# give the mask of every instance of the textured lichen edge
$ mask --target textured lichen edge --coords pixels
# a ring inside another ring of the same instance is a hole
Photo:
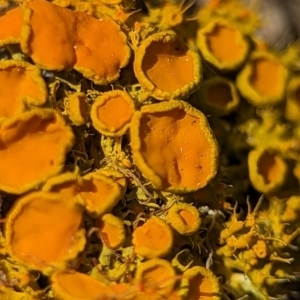
[[[240,98],[236,87],[232,81],[227,79],[223,77],[213,77],[203,82],[200,89],[200,94],[204,101],[206,105],[210,107],[215,112],[219,114],[220,115],[225,115],[230,113],[237,108],[240,102]],[[231,101],[223,108],[217,106],[213,104],[208,101],[206,93],[209,88],[218,84],[218,83],[222,83],[226,84],[230,87],[230,91],[232,96],[232,101]]]
[[[112,187],[113,191],[109,197],[106,196],[106,200],[105,205],[102,205],[101,209],[94,209],[90,207],[87,200],[79,193],[78,197],[79,197],[81,203],[84,203],[86,210],[94,217],[98,217],[107,213],[112,209],[123,196],[125,191],[125,189],[113,179],[112,178],[100,173],[98,170],[97,172],[95,172],[89,173],[82,178],[82,180],[90,180],[94,178],[100,181],[107,183]],[[104,213],[103,210],[103,206],[104,208]]]
[[[269,59],[275,61],[276,59],[272,54],[265,52],[256,52],[252,54],[247,63],[237,76],[236,81],[237,87],[242,96],[248,100],[250,104],[255,106],[270,105],[275,105],[280,103],[283,99],[285,95],[286,91],[286,83],[289,77],[289,73],[287,69],[281,64],[282,69],[282,73],[281,78],[282,78],[281,85],[282,85],[280,94],[276,96],[269,96],[265,97],[261,95],[252,87],[250,83],[250,79],[252,75],[253,66],[253,62],[260,59]]]
[[[80,181],[80,177],[78,174],[70,172],[65,172],[67,173],[60,174],[56,176],[49,179],[44,185],[42,189],[42,191],[47,192],[52,192],[53,188],[54,188],[58,185],[60,185],[64,183],[70,183],[74,182],[76,183]]]
[[[91,117],[93,124],[93,125],[97,131],[106,136],[113,137],[119,137],[125,134],[128,129],[130,125],[130,121],[124,125],[121,129],[117,130],[118,129],[112,128],[110,131],[105,124],[98,118],[97,113],[98,108],[102,106],[105,103],[111,98],[113,98],[116,96],[120,96],[124,98],[125,100],[129,105],[133,112],[135,111],[135,105],[133,100],[129,95],[129,94],[124,91],[118,90],[113,90],[115,91],[110,91],[103,94],[96,99],[92,106],[91,111]]]
[[[211,281],[212,287],[212,299],[210,300],[220,300],[220,285],[217,278],[216,277],[213,272],[206,268],[201,266],[195,266],[185,271],[183,277],[187,279],[188,281],[199,274],[206,278],[207,278]],[[186,283],[184,283],[188,285],[190,284]]]
[[[46,84],[41,74],[41,70],[37,67],[31,64],[24,61],[9,60],[5,60],[0,62],[0,70],[4,70],[9,68],[12,67],[19,67],[23,68],[31,73],[31,79],[36,82],[42,95],[41,99],[39,99],[25,95],[20,99],[27,104],[31,105],[35,105],[37,106],[45,104],[47,100],[47,96],[48,92]],[[24,108],[21,112],[25,111],[25,105]]]
[[[73,204],[75,208],[83,212],[83,207],[77,203],[70,199],[64,198],[60,195],[56,193],[52,193],[41,191],[33,192],[22,197],[15,203],[13,207],[10,211],[7,217],[7,221],[5,224],[5,239],[6,247],[8,251],[13,259],[21,264],[24,264],[24,261],[14,254],[12,245],[13,233],[13,225],[15,221],[22,212],[24,208],[24,206],[29,205],[32,199],[35,199],[40,196],[46,198],[51,201],[57,201],[59,198],[63,201],[68,201]],[[67,269],[69,267],[68,262],[76,258],[80,252],[82,252],[86,244],[85,229],[78,228],[73,240],[78,243],[73,243],[72,248],[73,251],[69,251],[62,259],[62,261],[53,262],[49,265],[45,264],[43,268],[37,268],[37,265],[30,263],[25,263],[26,266],[32,269],[40,270],[44,274],[48,276],[53,273],[56,269],[63,270]],[[39,260],[37,257],[37,261]],[[73,249],[76,248],[76,250]]]
[[[74,69],[80,73],[86,78],[92,81],[97,85],[106,85],[115,81],[120,77],[121,69],[127,66],[130,60],[131,56],[131,50],[127,42],[127,38],[125,34],[121,29],[121,28],[115,21],[111,20],[112,24],[118,29],[118,33],[122,39],[124,46],[123,50],[124,52],[124,59],[120,63],[119,69],[115,75],[105,78],[100,78],[97,74],[97,73],[90,69],[83,67],[78,66],[76,62]]]
[[[42,183],[47,181],[50,178],[59,173],[63,170],[66,158],[66,154],[71,150],[75,141],[75,137],[72,130],[69,126],[65,125],[65,120],[58,112],[51,109],[41,109],[37,108],[28,112],[25,112],[19,115],[14,118],[7,119],[0,124],[0,129],[9,129],[15,125],[20,119],[24,121],[30,120],[33,116],[38,115],[45,119],[49,119],[55,117],[58,122],[65,127],[68,137],[65,141],[69,140],[69,143],[65,145],[64,149],[61,150],[61,157],[58,163],[57,168],[50,173],[46,176],[30,184],[25,185],[23,188],[18,188],[18,189],[10,187],[0,183],[0,190],[10,193],[19,195],[41,185]]]
[[[157,223],[161,228],[161,230],[165,233],[163,234],[169,238],[167,240],[165,237],[163,245],[165,246],[165,249],[161,249],[153,248],[145,246],[144,247],[138,246],[136,244],[137,236],[136,231],[133,232],[132,237],[132,242],[135,248],[136,252],[137,253],[145,258],[150,258],[148,259],[154,258],[163,257],[167,255],[170,252],[173,245],[174,239],[174,233],[172,228],[167,222],[160,218],[154,216],[147,220],[149,221],[153,221]],[[169,240],[170,241],[169,245],[165,243]],[[141,227],[139,227],[135,230],[137,230]],[[146,221],[145,225],[148,222]]]
[[[233,71],[240,68],[244,62],[247,58],[250,51],[250,44],[247,39],[243,36],[241,32],[233,26],[224,20],[219,18],[217,18],[209,23],[207,26],[199,30],[197,34],[197,45],[205,60],[212,64],[213,66],[217,67],[218,70],[223,71]],[[244,45],[244,52],[240,59],[233,63],[231,61],[230,63],[220,62],[211,52],[208,46],[206,38],[206,34],[211,33],[216,25],[222,25],[236,30],[237,35],[235,40],[239,42],[241,41]]]
[[[168,102],[159,103],[142,107],[141,111],[137,111],[133,116],[130,128],[131,142],[131,147],[133,154],[134,160],[139,162],[139,164],[144,166],[142,172],[147,179],[152,178],[150,180],[155,188],[159,189],[163,189],[163,182],[159,175],[155,173],[147,163],[143,156],[140,152],[141,146],[141,141],[139,131],[140,124],[143,114],[152,113],[164,112],[172,110],[177,108],[184,110],[188,114],[196,118],[200,121],[200,128],[207,140],[211,148],[211,161],[210,166],[213,171],[204,183],[196,188],[191,188],[187,187],[183,188],[178,188],[170,187],[165,189],[165,191],[177,193],[185,193],[195,191],[207,185],[216,175],[218,171],[219,153],[219,148],[216,140],[208,122],[204,114],[191,106],[187,103],[183,101],[177,100],[171,100]]]
[[[299,101],[296,94],[297,90],[300,89],[300,76],[295,76],[297,77],[292,77],[287,86],[287,95],[285,111],[285,118],[292,122],[297,122],[299,121],[300,107]]]
[[[181,39],[179,39],[174,31],[168,30],[170,31],[161,32],[150,36],[143,41],[136,51],[133,66],[135,75],[142,87],[153,97],[158,100],[164,100],[184,98],[191,94],[197,90],[201,82],[202,78],[201,72],[202,68],[201,61],[199,54],[194,50],[188,49]],[[143,60],[146,53],[148,47],[154,42],[159,42],[161,41],[165,43],[172,42],[176,41],[177,39],[183,45],[187,48],[187,55],[191,56],[193,60],[194,66],[194,75],[193,73],[194,80],[191,82],[183,86],[183,87],[172,92],[167,92],[160,89],[155,86],[147,77],[144,72],[142,68]]]
[[[280,175],[280,180],[275,182],[273,181],[268,184],[264,183],[264,179],[263,179],[262,175],[259,174],[258,169],[258,162],[262,154],[266,151],[270,150],[263,147],[260,147],[250,151],[248,155],[248,159],[249,173],[250,180],[254,187],[259,191],[267,194],[270,193],[274,192],[282,186],[286,180],[286,179],[288,175],[288,168],[286,163],[280,158],[282,161],[282,164],[280,160],[281,167],[282,169]]]

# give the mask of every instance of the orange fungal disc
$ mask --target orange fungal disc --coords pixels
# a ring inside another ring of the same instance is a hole
[[[241,70],[236,79],[238,88],[243,97],[245,97],[253,106],[274,105],[279,104],[283,99],[285,95],[286,85],[288,77],[288,71],[282,63],[272,54],[265,52],[254,52],[250,59],[243,69]]]
[[[147,91],[155,98],[159,100],[164,100],[184,98],[195,91],[198,87],[202,78],[201,73],[201,67],[199,54],[195,50],[190,50],[177,36],[174,31],[158,32],[150,36],[143,41],[135,53],[134,67],[134,71],[137,78],[142,87]]]
[[[67,172],[51,178],[44,185],[42,190],[46,192],[53,192],[58,193],[65,197],[66,198],[70,199],[74,198],[78,196],[81,190],[81,185],[82,179],[79,175],[75,173]]]
[[[200,266],[195,266],[185,271],[183,276],[188,280],[188,290],[189,288],[188,297],[189,300],[220,300],[221,298],[220,288],[218,280],[214,274],[208,269],[204,267]]]
[[[150,294],[154,291],[158,293],[159,295],[167,297],[172,291],[174,287],[176,274],[174,269],[171,264],[171,263],[166,260],[157,258],[153,258],[145,262],[138,264],[135,274],[134,280],[136,284],[140,284],[142,287],[141,291],[146,294]]]
[[[22,30],[23,22],[23,18],[24,18],[22,9],[18,7],[17,7],[8,11],[1,16],[0,17],[0,46],[2,46],[6,44],[15,44],[20,43],[21,34]]]
[[[250,151],[248,155],[248,160],[249,174],[250,180],[254,187],[260,192],[268,194],[273,192],[283,186],[285,182],[288,175],[288,168],[287,164],[282,157],[273,151],[268,149],[262,148],[257,148]]]
[[[55,295],[60,297],[61,299],[68,300],[104,300],[113,299],[112,297],[116,294],[109,286],[104,283],[93,278],[85,274],[77,272],[65,271],[59,271],[54,273],[51,278],[53,290]]]
[[[138,296],[139,292],[136,286],[129,283],[114,283],[110,285],[110,287],[113,292],[112,298],[115,297],[116,299],[133,300],[138,300]],[[100,299],[103,300],[107,300],[105,299]]]
[[[134,160],[136,165],[147,179],[151,181],[155,188],[179,193],[195,191],[207,185],[212,178],[216,175],[218,166],[218,146],[207,121],[206,117],[202,113],[185,102],[172,100],[172,101],[143,106],[141,110],[135,113],[131,123],[131,146]]]
[[[126,236],[125,228],[122,220],[119,218],[111,214],[104,214],[99,220],[97,224],[98,229],[97,233],[99,237],[108,248],[113,249],[117,249],[121,247],[125,240]]]
[[[31,15],[27,25],[30,27],[30,37],[28,43],[28,49],[22,49],[26,54],[30,56],[36,64],[45,69],[54,70],[72,69],[76,61],[76,56],[74,46],[76,43],[76,30],[74,33],[74,30],[76,23],[75,13],[68,9],[62,8],[44,0],[31,0],[26,3],[26,7],[30,9]]]
[[[111,210],[118,202],[123,196],[125,191],[123,187],[111,178],[96,172],[93,172],[88,174],[83,177],[82,185],[80,195],[85,203],[87,211],[93,216],[97,216],[102,215],[111,211]]]
[[[84,209],[71,199],[69,200],[56,193],[38,192],[33,192],[17,200],[17,201],[8,216],[5,228],[6,246],[10,255],[17,261],[33,269],[39,270],[46,274],[52,273],[55,268],[65,269],[69,261],[75,259],[79,253],[83,250],[86,242],[84,229],[80,229]]]
[[[199,229],[201,224],[201,220],[199,214],[199,212],[196,207],[189,204],[183,203],[177,203],[172,206],[168,211],[167,219],[170,224],[179,234],[186,235],[194,233]]]
[[[133,101],[127,93],[123,91],[116,90],[114,91],[107,92],[98,97],[92,106],[91,113],[91,117],[93,124],[97,131],[107,136],[121,136],[126,132],[129,127],[130,122],[135,110],[135,106]]]
[[[153,217],[148,220],[141,226],[136,229],[133,233],[133,238],[132,242],[134,246],[135,250],[137,254],[147,258],[153,258],[165,256],[171,249],[173,244],[173,234],[171,229],[169,225],[163,220],[157,217]]]
[[[14,118],[9,119],[3,122],[0,127],[0,189],[6,192],[16,194],[20,194],[35,188],[48,179],[61,171],[64,166],[66,155],[73,145],[74,137],[73,133],[70,127],[65,125],[65,121],[60,114],[50,109],[35,109],[28,112],[23,113]]]
[[[209,23],[205,27],[200,29],[197,34],[197,45],[203,56],[205,60],[220,70],[229,71],[234,70],[240,67],[243,63],[247,57],[249,51],[250,45],[241,32],[236,28],[231,25],[223,19],[218,19]]]
[[[201,89],[201,94],[204,101],[205,108],[210,112],[222,116],[227,115],[236,110],[239,105],[240,101],[239,95],[237,89],[232,81],[226,79],[222,77],[213,77],[203,82]]]
[[[33,105],[37,106],[42,105],[46,102],[47,96],[47,88],[45,82],[42,77],[40,69],[35,66],[23,61],[18,61],[8,60],[0,62],[0,83],[1,87],[0,94],[0,118],[7,118],[15,116],[24,111],[29,106]]]
[[[77,40],[74,46],[77,60],[74,68],[96,84],[104,85],[117,80],[120,75],[120,70],[128,64],[131,54],[125,34],[121,30],[119,26],[112,19],[96,19],[84,13],[78,12],[76,13],[77,29]]]
[[[130,58],[130,49],[127,44],[127,40],[125,35],[114,21],[110,19],[97,19],[83,12],[73,11],[53,4],[47,1],[41,0],[30,0],[25,6],[31,10],[31,15],[29,19],[25,24],[30,27],[30,36],[27,49],[22,50],[32,58],[34,62],[45,69],[56,70],[70,69],[74,68],[96,84],[101,84],[105,85],[118,79],[121,68],[125,67],[128,63]],[[47,26],[44,26],[46,17]]]

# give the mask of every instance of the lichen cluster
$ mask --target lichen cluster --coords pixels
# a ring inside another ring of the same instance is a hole
[[[294,299],[298,295],[300,275],[300,142],[300,50],[296,42],[279,53],[254,36],[261,24],[255,7],[245,6],[240,0],[210,0],[201,8],[193,2],[162,0],[52,0],[1,0],[0,5],[0,184],[1,215],[0,248],[0,299],[15,300],[148,300]]]

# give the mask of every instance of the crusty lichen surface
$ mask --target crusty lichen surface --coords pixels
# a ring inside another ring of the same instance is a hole
[[[299,293],[300,269],[300,192],[300,91],[299,44],[297,40],[280,51],[269,45],[256,34],[264,25],[253,0],[248,6],[241,0],[209,0],[201,5],[192,1],[150,0],[0,0],[0,299],[15,300],[270,300],[296,299]]]

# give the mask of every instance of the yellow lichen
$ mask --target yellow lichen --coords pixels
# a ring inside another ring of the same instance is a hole
[[[167,219],[171,226],[179,233],[184,235],[188,235],[197,232],[201,224],[201,220],[199,214],[199,212],[196,207],[185,203],[180,203],[182,204],[175,204],[170,208],[168,212]]]
[[[300,120],[299,116],[300,114],[300,78],[299,76],[295,76],[289,81],[287,89],[287,97],[285,111],[285,116],[287,120],[298,123]]]

